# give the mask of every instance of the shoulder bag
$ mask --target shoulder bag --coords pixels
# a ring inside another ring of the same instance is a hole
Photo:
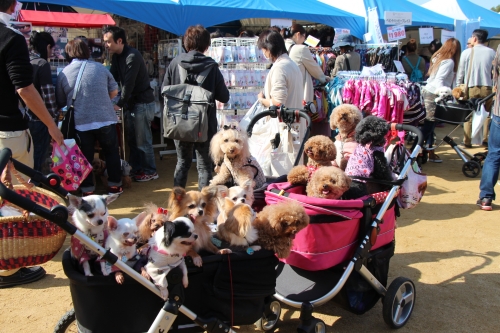
[[[84,61],[81,66],[78,74],[72,98],[72,102],[67,111],[62,121],[61,130],[65,139],[71,139],[75,138],[75,132],[74,109],[74,105],[76,98],[77,93],[79,89],[80,84],[83,72],[88,61]]]

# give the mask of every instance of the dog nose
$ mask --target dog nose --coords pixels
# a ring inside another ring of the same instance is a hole
[[[229,151],[230,153],[234,153],[234,149],[230,149]]]
[[[102,220],[98,220],[97,223],[98,225],[102,225],[103,223],[103,221]]]
[[[198,213],[198,215],[202,216],[203,214],[203,210],[199,210]]]
[[[324,185],[323,186],[324,189],[328,189],[329,186],[326,184]]]
[[[241,202],[244,203],[245,203],[245,199],[241,199]]]

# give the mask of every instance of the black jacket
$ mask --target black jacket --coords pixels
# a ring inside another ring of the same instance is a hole
[[[24,117],[19,108],[19,97],[16,90],[20,88],[25,88],[33,83],[32,67],[30,63],[29,54],[25,38],[20,34],[7,27],[2,23],[0,23],[0,99],[1,103],[0,112],[0,131],[16,131],[28,129],[28,122],[27,117]]]
[[[188,72],[187,83],[196,84],[196,79],[199,73],[208,67],[213,66],[212,70],[206,78],[202,85],[203,88],[213,93],[215,100],[225,103],[229,102],[229,92],[225,84],[224,79],[216,63],[212,58],[208,57],[197,51],[190,51],[190,52],[182,54],[174,58],[167,69],[162,86],[181,84],[180,79],[178,65],[187,70]],[[217,131],[216,107],[214,102],[214,105],[208,109],[208,142]]]
[[[144,104],[154,102],[154,97],[153,90],[150,85],[150,79],[142,56],[139,51],[126,45],[125,45],[121,54],[113,54],[110,71],[116,82],[121,85],[121,96],[117,104],[120,107],[126,106],[127,109],[132,109],[134,105],[140,103]]]

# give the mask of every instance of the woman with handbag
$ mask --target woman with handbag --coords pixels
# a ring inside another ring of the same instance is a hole
[[[75,139],[86,159],[92,163],[95,150],[95,142],[98,141],[105,158],[108,177],[108,193],[114,194],[123,192],[121,177],[121,162],[119,154],[118,137],[116,126],[118,119],[111,101],[118,93],[118,86],[110,72],[100,63],[89,61],[90,51],[87,45],[80,38],[68,42],[65,49],[67,60],[71,63],[58,75],[56,91],[56,96],[59,107],[68,106],[68,116],[73,116],[75,129]],[[84,196],[92,194],[95,190],[95,186],[92,173],[81,184],[80,189]]]
[[[314,60],[313,56],[308,47],[303,43],[306,39],[306,31],[302,25],[298,24],[293,24],[291,28],[283,30],[286,48],[289,54],[290,59],[294,61],[298,66],[302,74],[304,91],[304,101],[309,102],[313,102],[315,98],[313,86],[313,77],[318,80],[323,84],[329,81],[331,79],[325,75],[318,63]],[[327,122],[319,122],[317,123],[313,123],[311,130],[311,136],[322,134],[323,135],[330,136],[331,129]]]
[[[423,95],[426,112],[426,118],[421,128],[422,134],[428,148],[432,148],[434,141],[434,130],[436,126],[434,115],[436,108],[435,100],[438,96],[437,93],[440,88],[445,87],[451,87],[459,64],[461,49],[461,44],[456,38],[449,38],[444,44],[431,58],[431,64],[428,72],[429,78],[426,85],[423,89]],[[442,163],[442,159],[430,149],[428,161],[436,163]]]

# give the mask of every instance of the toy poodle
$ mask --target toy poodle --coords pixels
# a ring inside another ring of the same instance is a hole
[[[210,182],[211,185],[225,185],[229,187],[236,185],[243,187],[250,180],[254,181],[253,187],[260,188],[265,184],[266,180],[265,176],[258,162],[251,156],[246,132],[239,129],[236,122],[229,125],[225,125],[212,139],[210,143],[210,154],[216,166],[215,170],[217,174]]]
[[[309,224],[309,217],[301,204],[292,200],[287,200],[276,204],[265,206],[262,211],[258,213],[253,225],[258,230],[258,240],[254,243],[265,249],[271,250],[275,252],[279,258],[287,258],[290,253],[293,240],[298,232],[304,228]]]
[[[436,103],[438,103],[442,101],[446,101],[447,97],[452,96],[452,90],[448,87],[443,86],[438,89],[437,92],[438,97],[433,101]]]
[[[366,116],[356,127],[356,133],[355,137],[358,144],[356,149],[348,161],[345,172],[349,177],[354,177],[350,188],[345,194],[345,198],[354,199],[369,194],[384,191],[390,188],[390,186],[377,183],[376,180],[393,181],[392,172],[384,153],[384,146],[386,142],[386,137],[390,129],[390,124],[383,119],[375,116]],[[356,177],[366,178],[370,178],[374,181],[356,179]]]
[[[308,196],[313,197],[327,199],[340,199],[345,192],[350,189],[351,180],[345,173],[344,171],[339,168],[332,166],[325,167],[318,170],[314,173],[306,188],[306,192]]]
[[[307,184],[312,175],[321,167],[331,166],[333,161],[335,160],[336,152],[335,146],[331,139],[323,135],[316,135],[307,140],[304,146],[304,153],[307,155],[308,159],[307,165],[301,165],[293,167],[288,174],[287,179],[290,184]]]
[[[339,134],[335,138],[335,145],[337,150],[337,154],[334,165],[339,167],[343,170],[345,170],[349,158],[356,148],[357,144],[355,137],[355,129],[357,125],[363,117],[361,111],[356,106],[348,104],[343,104],[333,109],[330,119],[330,126],[332,130],[338,129]]]

